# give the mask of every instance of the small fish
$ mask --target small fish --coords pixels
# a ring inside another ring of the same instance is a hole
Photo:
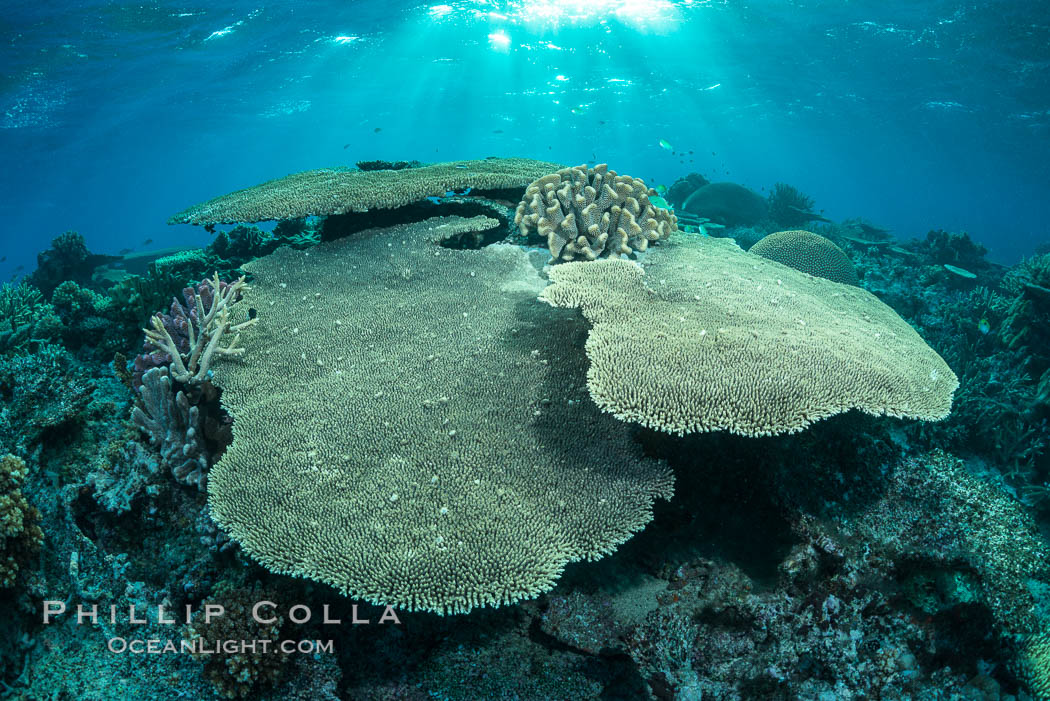
[[[4,262],[7,260],[7,256],[5,255],[1,257],[0,258],[0,262]]]
[[[118,255],[127,255],[127,254],[132,252],[133,249],[129,248],[124,248],[119,251],[118,250]]]
[[[348,143],[343,145],[343,150],[346,150],[351,145]]]
[[[659,139],[659,146],[669,151],[673,151],[672,145],[667,141],[663,139]]]
[[[215,224],[213,223],[209,223],[204,226],[205,231],[209,233],[214,234],[215,232]]]
[[[665,196],[667,192],[667,186],[659,184],[654,187],[659,196]]]
[[[17,272],[20,271],[24,269],[24,265],[20,265],[15,268],[16,273]]]
[[[141,245],[145,246],[153,243],[153,241],[151,238],[147,238],[147,239],[143,241]]]
[[[991,329],[989,322],[986,318],[982,318],[979,322],[977,327],[979,332],[984,335],[988,334]]]
[[[599,124],[601,125],[605,125],[606,123],[606,121],[604,120],[599,120]]]
[[[504,130],[500,129],[496,129],[491,132],[494,134],[500,134],[504,133]]]
[[[649,199],[652,204],[656,207],[663,209],[672,209],[670,205],[663,197],[659,196],[651,196]]]
[[[374,133],[380,133],[382,130],[382,128],[380,127],[375,127],[374,129]]]
[[[689,155],[693,155],[694,153],[694,151],[693,150],[689,150]]]

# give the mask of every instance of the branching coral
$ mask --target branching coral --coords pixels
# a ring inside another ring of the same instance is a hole
[[[247,289],[244,276],[229,285],[221,283],[217,275],[207,282],[211,290],[202,289],[192,297],[193,307],[187,310],[174,302],[172,309],[174,318],[173,323],[186,334],[184,346],[175,340],[161,315],[154,315],[151,320],[152,328],[145,330],[147,343],[170,358],[171,377],[176,381],[187,384],[197,384],[206,380],[214,357],[242,356],[244,349],[237,346],[242,331],[255,323],[256,319],[251,318],[235,324],[231,319],[229,306]],[[225,347],[221,345],[223,336],[232,333],[233,337]]]
[[[550,589],[568,562],[606,556],[652,519],[652,502],[672,494],[672,477],[664,464],[643,457],[623,426],[587,401],[582,346],[586,326],[572,313],[552,310],[534,299],[546,283],[520,247],[497,244],[478,250],[448,249],[435,242],[476,226],[471,220],[449,218],[363,232],[298,253],[285,248],[248,265],[254,283],[241,304],[267,309],[252,335],[260,351],[215,368],[223,404],[233,416],[234,441],[208,477],[209,504],[215,521],[268,569],[325,582],[352,596],[405,609],[456,613],[528,599]]]
[[[645,251],[650,243],[667,239],[676,229],[676,217],[669,210],[655,207],[648,198],[657,194],[639,179],[618,175],[603,163],[592,168],[581,166],[563,169],[541,178],[530,184],[515,214],[515,223],[525,235],[534,230],[547,241],[553,261],[587,260],[631,254],[635,251]]]
[[[16,456],[8,454],[0,459],[0,588],[9,588],[15,584],[17,574],[26,563],[41,547],[43,540],[43,533],[38,524],[40,520],[40,511],[28,503],[22,493],[21,488],[28,473],[25,463]]]

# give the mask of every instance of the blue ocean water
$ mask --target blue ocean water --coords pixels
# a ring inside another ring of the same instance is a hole
[[[0,152],[6,165],[0,174],[4,280],[19,264],[31,271],[35,254],[64,229],[78,229],[95,251],[209,242],[201,229],[165,226],[166,217],[191,203],[298,170],[376,159],[436,161],[515,154],[572,164],[597,161],[652,182],[669,184],[690,171],[767,190],[776,182],[788,182],[811,196],[830,218],[863,217],[907,239],[935,228],[968,232],[1004,263],[1016,260],[1050,237],[1050,23],[1045,2],[932,2],[808,0],[572,0],[466,1],[427,4],[367,1],[299,4],[141,2],[7,3],[0,24]]]

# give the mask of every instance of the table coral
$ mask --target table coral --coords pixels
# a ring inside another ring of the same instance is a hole
[[[671,496],[673,478],[662,463],[643,458],[624,427],[588,402],[584,388],[583,322],[535,301],[545,282],[522,248],[497,244],[478,250],[447,249],[438,244],[474,222],[448,218],[361,233],[301,252],[282,249],[247,266],[255,278],[241,305],[261,309],[249,354],[215,369],[224,405],[234,418],[234,442],[209,474],[209,500],[214,518],[245,550],[271,570],[326,582],[348,595],[405,609],[455,613],[532,598],[551,587],[569,561],[604,557],[651,520],[653,501]]]

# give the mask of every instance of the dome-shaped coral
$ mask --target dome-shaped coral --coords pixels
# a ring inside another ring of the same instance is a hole
[[[772,233],[761,239],[750,248],[750,252],[780,263],[814,276],[845,284],[858,285],[859,281],[853,263],[841,248],[825,237],[805,230],[789,230]]]

